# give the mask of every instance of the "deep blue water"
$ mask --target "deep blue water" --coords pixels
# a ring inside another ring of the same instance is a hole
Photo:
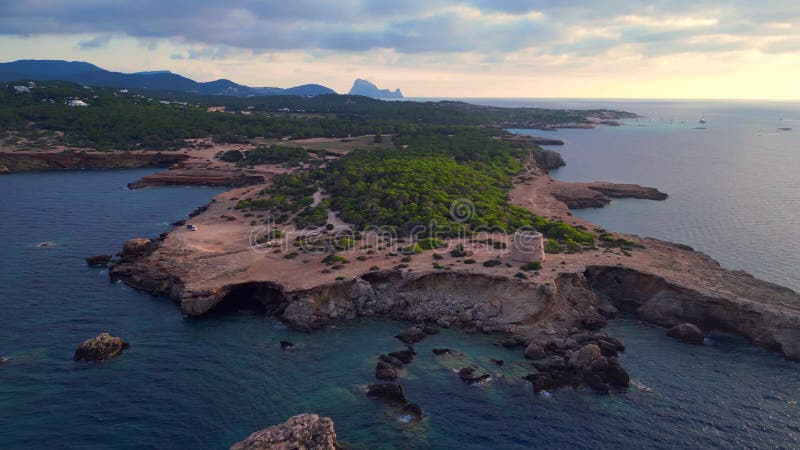
[[[380,320],[360,320],[310,334],[292,331],[273,319],[256,314],[234,314],[196,319],[181,316],[178,306],[167,299],[150,297],[109,281],[105,270],[85,267],[84,256],[118,250],[126,238],[156,235],[219,191],[201,188],[163,188],[127,191],[125,185],[149,172],[145,170],[16,174],[0,177],[0,354],[11,360],[0,367],[0,448],[224,448],[252,432],[301,412],[314,412],[333,417],[340,438],[354,448],[488,448],[795,447],[800,445],[800,366],[733,337],[715,336],[703,347],[688,347],[663,336],[663,330],[639,325],[633,318],[614,321],[607,331],[625,340],[629,350],[622,358],[638,386],[603,398],[587,392],[562,391],[549,397],[533,396],[529,385],[518,379],[531,369],[518,353],[495,345],[499,337],[446,330],[416,346],[420,356],[409,365],[403,381],[409,399],[420,404],[427,418],[420,424],[405,424],[379,403],[365,398],[363,387],[372,381],[376,355],[402,347],[392,336],[409,324]],[[98,365],[75,364],[70,357],[80,341],[105,330],[131,341],[132,349],[114,361]],[[478,387],[463,386],[452,371],[473,362],[497,375],[492,383]],[[441,345],[461,350],[466,356],[453,360],[433,358],[430,349]],[[281,351],[278,340],[293,340],[299,348],[291,352]],[[507,364],[499,370],[488,358],[503,358]],[[55,243],[51,248],[36,247],[41,242]]]

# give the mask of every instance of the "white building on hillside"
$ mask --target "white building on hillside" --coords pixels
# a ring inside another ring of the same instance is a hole
[[[88,106],[88,104],[81,100],[77,99],[72,99],[74,100],[69,100],[67,103],[68,106],[73,107],[83,107]]]

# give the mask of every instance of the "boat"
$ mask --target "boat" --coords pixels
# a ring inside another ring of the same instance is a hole
[[[187,224],[186,227],[187,230],[192,231],[197,231],[197,226],[192,224]]]
[[[707,123],[705,119],[701,118],[699,121],[700,124],[705,124]]]

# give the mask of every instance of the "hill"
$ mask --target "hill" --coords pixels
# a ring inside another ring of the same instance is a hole
[[[294,95],[311,96],[327,94],[336,94],[333,90],[319,84],[307,84],[286,89],[274,87],[261,88],[242,85],[226,79],[222,79],[209,82],[198,82],[183,76],[167,71],[151,71],[131,73],[112,72],[86,62],[54,60],[19,60],[14,62],[0,63],[0,81],[29,80],[45,81],[60,80],[93,86],[132,89],[143,89],[190,92],[209,95],[249,96],[260,95]]]

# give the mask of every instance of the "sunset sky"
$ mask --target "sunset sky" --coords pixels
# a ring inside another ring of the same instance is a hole
[[[356,77],[366,78],[384,88],[401,88],[406,96],[507,97],[702,98],[800,99],[800,1],[596,1],[478,0],[458,2],[447,0],[378,1],[354,0],[314,1],[196,0],[155,1],[75,0],[21,0],[0,2],[0,60],[33,59],[83,60],[114,71],[170,70],[202,82],[225,77],[246,85],[287,87],[307,83],[319,83],[345,93]]]

